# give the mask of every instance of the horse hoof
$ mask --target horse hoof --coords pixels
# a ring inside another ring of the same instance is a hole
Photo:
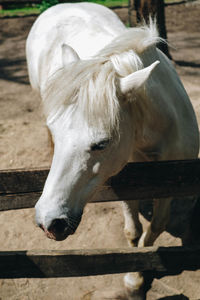
[[[140,272],[137,272],[133,273],[127,273],[124,278],[124,283],[126,291],[126,295],[128,300],[145,300],[146,298],[145,294],[143,290],[144,279],[141,273]]]

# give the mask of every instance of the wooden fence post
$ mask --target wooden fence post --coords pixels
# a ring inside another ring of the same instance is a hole
[[[166,40],[167,40],[167,32],[165,22],[165,5],[164,0],[133,0],[134,2],[134,8],[136,11],[136,18],[138,23],[142,23],[144,19],[147,24],[149,23],[149,17],[150,15],[153,19],[155,18],[157,19],[157,23],[159,34],[160,37]],[[172,58],[169,52],[168,45],[165,43],[162,43],[162,42],[158,44],[158,48],[162,51],[171,59],[173,59]]]

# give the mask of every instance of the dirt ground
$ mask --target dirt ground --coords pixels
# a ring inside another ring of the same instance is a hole
[[[31,91],[27,74],[24,47],[26,38],[35,17],[27,17],[25,18],[0,19],[0,141],[0,169],[40,167],[50,166],[51,160],[50,150],[45,123],[41,110],[40,101],[36,95]],[[123,233],[123,218],[120,203],[111,203],[107,204],[87,204],[82,221],[76,233],[63,242],[55,242],[46,238],[43,233],[34,223],[34,209],[0,212],[0,250],[51,249],[96,248],[103,248],[126,247],[127,243]],[[32,279],[0,280],[0,300],[93,300],[116,299],[112,297],[108,298],[112,293],[123,289],[123,274],[82,278]],[[200,1],[186,5],[170,6],[166,8],[166,19],[169,43],[173,46],[170,50],[178,72],[190,97],[200,124]],[[147,300],[166,299],[188,299],[195,300],[200,299],[200,271],[184,272],[178,276],[168,276],[159,280],[155,279],[147,295]],[[171,234],[170,226],[176,218],[168,226],[169,231],[162,234],[155,244],[164,246],[181,244],[180,235],[192,208],[192,203],[186,214],[179,209],[179,228]],[[115,10],[126,24],[128,15],[126,9]],[[142,221],[145,227],[147,222],[141,215]]]

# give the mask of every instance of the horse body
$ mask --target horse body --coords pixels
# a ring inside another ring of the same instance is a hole
[[[27,58],[31,57],[28,61],[28,65],[31,84],[35,89],[39,91],[47,78],[57,70],[62,67],[61,52],[62,48],[61,46],[65,43],[73,48],[78,54],[81,59],[88,59],[92,57],[115,37],[124,30],[124,26],[122,23],[113,12],[99,5],[84,3],[77,4],[61,4],[47,10],[36,21],[30,32],[27,42]]]
[[[161,51],[154,48],[150,48],[143,52],[141,57],[144,67],[148,66],[158,59],[160,64],[152,74],[150,79],[146,85],[146,96],[144,100],[139,103],[140,107],[144,105],[143,118],[140,115],[136,123],[140,126],[136,129],[140,132],[137,135],[136,147],[134,147],[134,154],[133,161],[150,160],[166,160],[185,159],[195,157],[198,153],[198,133],[196,119],[191,103],[181,82],[177,75],[175,70],[171,63]],[[141,158],[136,157],[141,153]]]
[[[54,154],[51,168],[41,197],[36,205],[36,220],[38,224],[45,232],[48,237],[58,240],[62,240],[75,231],[81,219],[85,204],[95,195],[106,180],[111,176],[119,172],[128,161],[143,161],[197,158],[199,149],[199,135],[196,117],[189,99],[181,82],[172,64],[168,59],[155,45],[159,40],[155,25],[151,21],[149,27],[127,29],[112,11],[106,8],[95,4],[82,3],[80,4],[62,4],[51,8],[41,15],[35,23],[32,28],[27,41],[27,58],[30,80],[32,85],[41,95],[47,120],[47,125],[52,135],[54,143]],[[142,246],[151,245],[164,229],[169,217],[170,199],[163,201],[156,199],[154,205],[154,213],[150,226],[144,234],[138,216],[138,201],[123,202],[123,207],[125,219],[125,234],[130,244]],[[126,287],[141,298],[140,291],[142,280],[139,275],[128,274],[125,278]]]

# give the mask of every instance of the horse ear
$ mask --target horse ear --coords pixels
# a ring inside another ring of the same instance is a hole
[[[155,67],[160,63],[160,61],[156,61],[149,66],[141,70],[135,72],[125,77],[120,79],[120,89],[123,95],[129,92],[130,91],[134,90],[136,91],[144,86],[145,82],[147,81]]]
[[[62,60],[63,66],[66,66],[70,63],[76,62],[76,61],[80,60],[80,59],[77,53],[73,48],[66,44],[62,44]]]

